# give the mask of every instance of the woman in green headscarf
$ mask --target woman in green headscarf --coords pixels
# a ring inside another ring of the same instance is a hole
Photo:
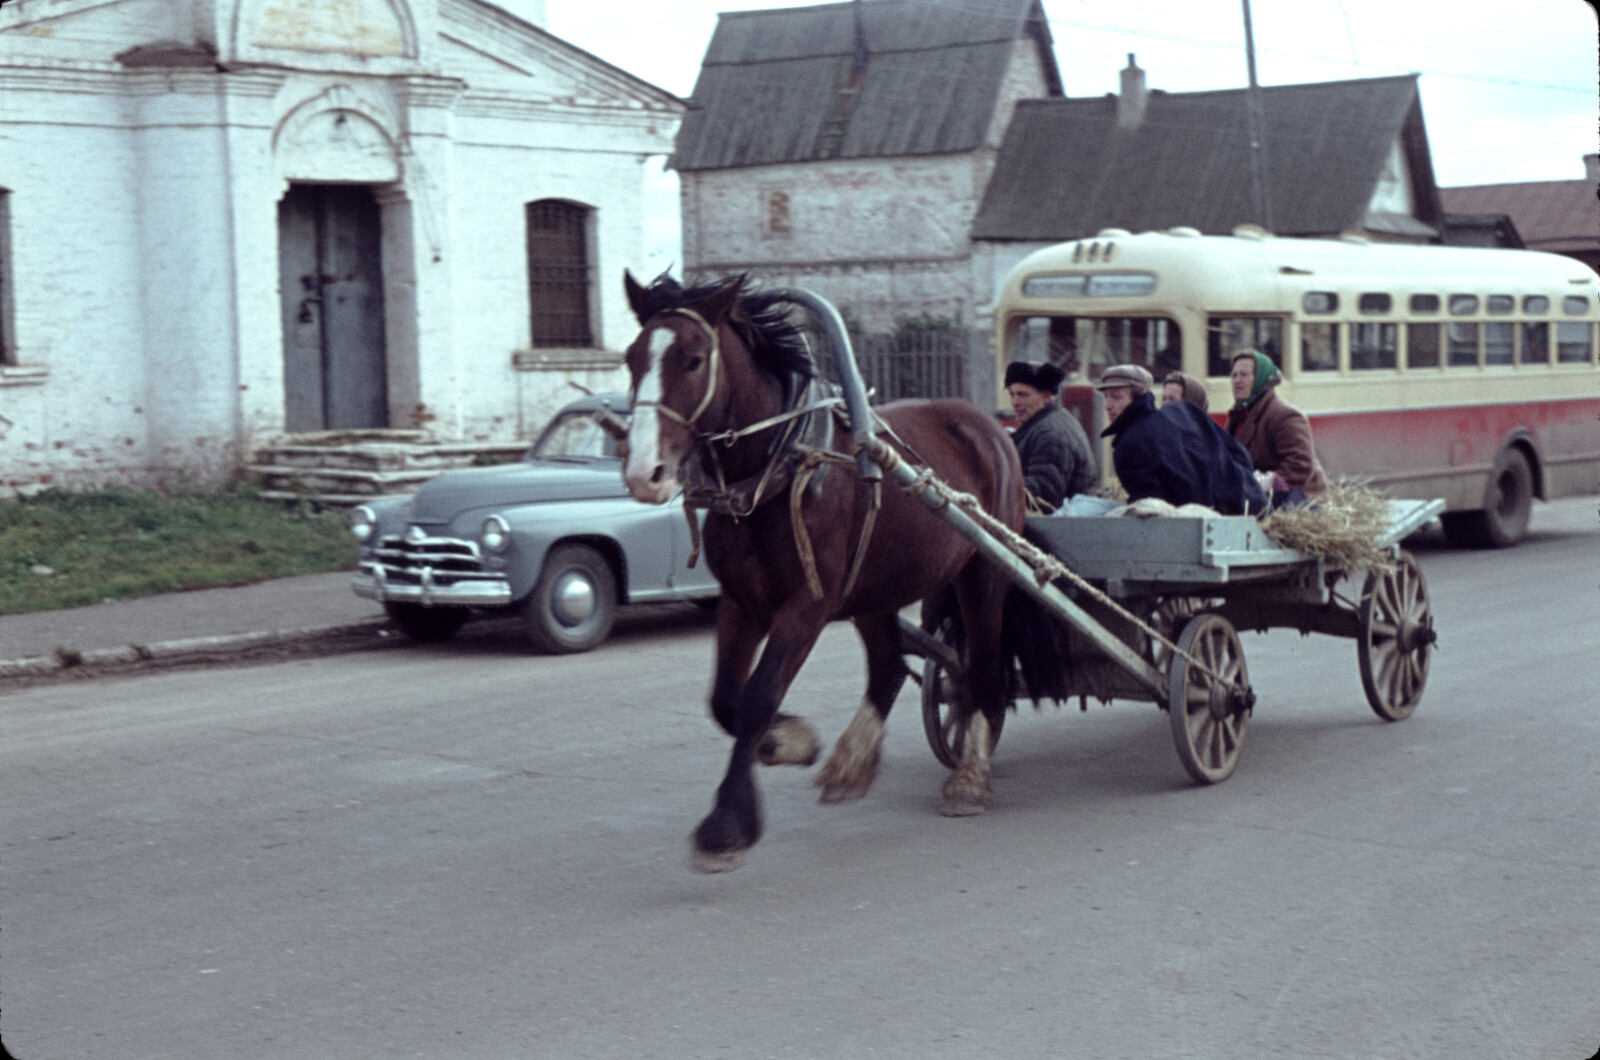
[[[1323,498],[1327,488],[1326,478],[1315,452],[1309,423],[1304,414],[1276,394],[1274,389],[1282,380],[1281,372],[1271,359],[1258,351],[1246,351],[1233,357],[1230,380],[1235,402],[1228,416],[1227,429],[1248,452],[1256,470],[1275,474],[1274,495],[1296,490],[1313,500]]]

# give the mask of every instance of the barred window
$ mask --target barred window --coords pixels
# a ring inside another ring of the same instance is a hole
[[[526,204],[526,217],[531,327],[531,345],[536,348],[561,347],[590,347],[594,346],[590,310],[591,268],[589,241],[590,208],[560,200],[542,200]]]

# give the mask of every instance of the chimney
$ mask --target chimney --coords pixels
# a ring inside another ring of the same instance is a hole
[[[1145,72],[1135,64],[1135,53],[1128,53],[1128,66],[1121,71],[1121,91],[1117,101],[1117,128],[1135,130],[1142,124],[1148,97]]]
[[[1586,177],[1591,183],[1600,183],[1600,153],[1591,153],[1583,155],[1583,160],[1585,165]]]

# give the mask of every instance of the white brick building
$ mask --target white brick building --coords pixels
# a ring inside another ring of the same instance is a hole
[[[480,0],[15,0],[0,7],[0,491],[56,484],[225,482],[258,446],[290,431],[420,427],[445,440],[508,441],[533,429],[571,394],[568,378],[601,387],[619,383],[618,354],[635,332],[619,282],[624,268],[644,269],[643,169],[670,148],[683,106],[676,98]]]

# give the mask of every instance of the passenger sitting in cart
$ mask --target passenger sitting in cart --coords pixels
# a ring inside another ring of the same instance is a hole
[[[1057,391],[1066,374],[1058,367],[1049,363],[1012,362],[1006,369],[1005,385],[1019,424],[1012,437],[1021,458],[1030,513],[1047,515],[1059,509],[1067,498],[1094,490],[1099,478],[1097,462],[1085,431],[1074,416],[1058,404]]]
[[[1112,439],[1114,470],[1131,502],[1154,496],[1175,506],[1198,503],[1225,515],[1256,514],[1266,511],[1268,500],[1254,476],[1248,453],[1197,405],[1187,400],[1174,401],[1157,408],[1151,390],[1155,382],[1149,372],[1138,365],[1115,365],[1107,368],[1096,386],[1103,396],[1110,425],[1102,434]]]
[[[1233,356],[1230,381],[1235,402],[1228,416],[1227,431],[1245,448],[1256,471],[1271,474],[1273,507],[1291,506],[1325,498],[1328,484],[1315,452],[1309,423],[1305,415],[1273,392],[1282,379],[1281,372],[1268,356],[1256,351],[1246,351]]]
[[[1208,396],[1204,385],[1198,380],[1180,371],[1172,371],[1163,378],[1162,401],[1163,405],[1173,401],[1186,400],[1195,404],[1203,411],[1209,411]]]

